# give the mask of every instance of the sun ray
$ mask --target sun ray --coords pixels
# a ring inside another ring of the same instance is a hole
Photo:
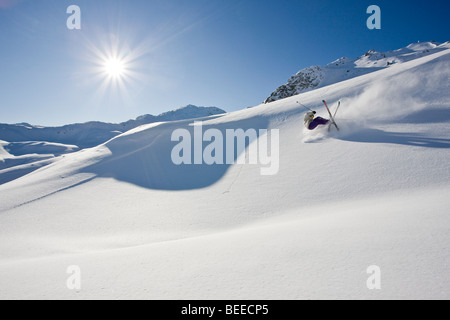
[[[93,83],[94,92],[93,99],[103,105],[107,101],[120,102],[123,106],[131,107],[133,104],[133,93],[140,88],[146,80],[146,75],[141,71],[142,67],[140,59],[148,52],[140,49],[139,45],[133,48],[129,41],[121,40],[119,36],[109,33],[98,34],[95,42],[90,38],[84,38],[86,49],[85,53],[86,69],[85,74],[91,75],[83,82],[88,83]]]
[[[132,108],[140,92],[150,83],[156,86],[161,86],[161,74],[156,77],[153,62],[148,57],[153,56],[166,45],[211,17],[207,16],[202,19],[190,19],[181,24],[165,23],[158,27],[162,30],[155,34],[146,36],[138,41],[136,37],[137,32],[126,27],[120,28],[112,26],[108,29],[99,29],[89,34],[81,34],[83,42],[83,51],[80,56],[85,63],[82,71],[76,74],[80,84],[92,90],[92,100],[99,106],[104,105],[121,105]]]

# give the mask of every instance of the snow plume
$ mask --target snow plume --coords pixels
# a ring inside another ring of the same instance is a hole
[[[360,94],[342,102],[347,106],[342,112],[342,117],[351,120],[355,120],[367,122],[395,122],[412,113],[425,109],[429,100],[429,96],[435,86],[431,81],[424,81],[424,78],[412,72],[408,72],[387,81],[383,80],[377,81],[368,87]]]
[[[329,137],[338,137],[342,135],[348,135],[361,130],[373,123],[391,123],[403,118],[405,116],[425,108],[425,102],[414,94],[423,88],[423,82],[418,75],[409,72],[395,78],[378,80],[369,85],[363,91],[356,91],[354,95],[341,100],[343,106],[340,110],[336,120],[342,130],[341,132],[336,132],[332,129],[329,133],[326,126],[312,131],[305,130],[303,143],[312,143],[320,141]]]
[[[391,123],[402,122],[405,118],[414,115],[425,115],[429,111],[446,109],[450,104],[450,60],[447,54],[438,59],[434,59],[428,62],[427,68],[422,68],[414,67],[408,70],[386,77],[379,78],[369,86],[362,92],[344,102],[348,107],[343,110],[342,116],[351,119],[363,119],[370,122],[387,122]]]
[[[313,130],[303,129],[303,143],[315,143],[321,141],[330,136],[330,134],[325,127],[320,127],[315,130]]]
[[[319,128],[311,132],[307,130],[304,131],[303,143],[312,143],[320,141],[329,137],[339,137],[343,135],[348,135],[359,131],[373,123],[395,123],[402,119],[406,116],[417,112],[425,108],[426,104],[421,96],[433,85],[431,83],[424,85],[423,79],[419,76],[412,72],[408,72],[390,79],[381,79],[374,82],[361,91],[356,91],[354,95],[341,100],[343,106],[340,110],[336,120],[338,122],[341,132],[332,129],[329,133],[327,127]]]

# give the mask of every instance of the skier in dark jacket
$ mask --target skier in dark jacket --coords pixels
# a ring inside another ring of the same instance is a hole
[[[329,123],[331,121],[320,117],[315,117],[316,112],[315,111],[311,111],[306,114],[304,120],[305,127],[309,130],[313,130],[317,128],[317,127],[321,125],[325,125]]]

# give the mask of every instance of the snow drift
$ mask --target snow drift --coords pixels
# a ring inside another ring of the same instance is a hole
[[[261,176],[258,166],[244,165],[224,166],[190,165],[174,166],[170,160],[171,134],[176,127],[192,130],[193,120],[149,124],[124,133],[99,146],[63,156],[49,165],[20,178],[0,186],[0,298],[45,298],[80,299],[98,298],[199,299],[296,299],[325,298],[412,299],[425,298],[448,299],[450,295],[449,255],[450,231],[449,201],[450,111],[450,45],[444,45],[440,51],[282,100],[229,114],[202,118],[205,128],[280,129],[280,172],[273,176]],[[342,99],[342,110],[336,119],[344,130],[328,134],[327,130],[309,132],[302,130],[304,110],[298,105],[297,100],[317,110],[319,115],[326,116],[321,99],[327,99],[331,105]],[[82,290],[70,291],[66,285],[68,266],[78,265],[82,273]],[[369,290],[366,284],[368,267],[373,265],[381,267],[381,290]]]
[[[216,107],[199,107],[190,105],[167,112],[158,116],[144,115],[132,120],[118,124],[98,122],[91,122],[79,124],[73,124],[60,127],[44,127],[31,125],[27,123],[13,124],[0,124],[0,139],[8,141],[3,141],[2,148],[6,149],[9,155],[5,156],[0,152],[0,184],[12,181],[37,169],[53,163],[52,158],[83,149],[97,146],[123,133],[145,124],[157,123],[163,121],[171,121],[204,117],[212,115],[224,114],[226,112]]]

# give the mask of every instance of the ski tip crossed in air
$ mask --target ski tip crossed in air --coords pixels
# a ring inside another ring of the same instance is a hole
[[[313,130],[322,125],[329,125],[328,127],[328,131],[331,131],[331,127],[334,126],[339,132],[340,130],[338,126],[335,121],[335,118],[340,106],[341,102],[339,101],[335,112],[333,116],[330,109],[326,101],[324,99],[323,102],[329,114],[330,118],[329,120],[321,117],[316,117],[316,112],[308,108],[310,111],[305,116],[304,121],[305,127],[309,130]]]
[[[328,106],[327,102],[324,99],[323,101],[324,105],[325,105],[328,112],[330,116],[330,120],[331,124],[328,129],[330,132],[331,128],[331,125],[334,125],[339,132],[340,130],[335,121],[335,119],[334,119],[340,106],[340,100],[339,102],[335,113],[334,116],[332,114],[329,107]]]

